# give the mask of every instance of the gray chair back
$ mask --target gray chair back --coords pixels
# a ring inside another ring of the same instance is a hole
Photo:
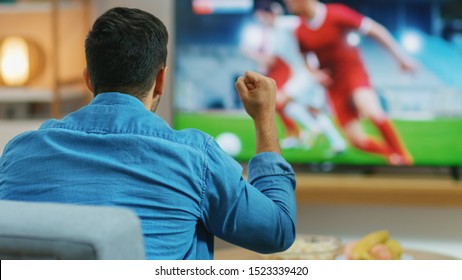
[[[0,259],[69,259],[73,260],[82,259],[121,259],[128,260],[145,258],[142,233],[139,219],[132,211],[123,208],[103,206],[87,206],[66,204],[8,201],[2,200],[0,204]]]

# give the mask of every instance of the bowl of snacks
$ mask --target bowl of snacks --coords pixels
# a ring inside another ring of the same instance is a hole
[[[285,251],[279,253],[269,254],[263,255],[263,258],[270,260],[330,260],[335,259],[342,244],[341,240],[338,238],[333,236],[317,235],[297,235],[296,239],[292,246]]]
[[[347,259],[354,260],[393,260],[406,259],[403,254],[403,250],[401,244],[396,240],[391,238],[389,230],[378,230],[367,234],[358,240],[347,243],[344,247],[343,253],[343,257]]]

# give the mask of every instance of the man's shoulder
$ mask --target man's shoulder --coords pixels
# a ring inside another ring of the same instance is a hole
[[[176,130],[172,128],[166,123],[158,117],[144,116],[144,118],[137,119],[138,124],[133,124],[127,125],[123,123],[118,123],[112,127],[102,127],[92,124],[88,124],[84,127],[80,127],[73,121],[51,120],[44,123],[39,130],[46,135],[49,130],[56,134],[60,134],[64,137],[68,134],[78,133],[83,137],[91,138],[93,135],[99,138],[104,135],[109,138],[125,137],[128,136],[136,138],[151,138],[154,142],[158,140],[168,141],[174,144],[191,146],[192,148],[205,149],[212,137],[204,132],[197,129],[188,129]]]
[[[196,147],[201,149],[205,149],[209,147],[210,142],[213,138],[211,136],[204,132],[200,130],[192,128],[187,128],[189,129],[174,130],[173,136],[173,140],[180,143],[191,146]]]
[[[16,151],[21,153],[23,150],[33,148],[34,144],[34,138],[37,133],[39,133],[38,130],[29,130],[31,131],[26,131],[19,134],[10,139],[5,146],[3,151],[2,156],[5,157]]]

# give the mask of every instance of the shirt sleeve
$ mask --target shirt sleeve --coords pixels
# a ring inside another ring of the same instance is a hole
[[[344,29],[353,29],[360,30],[364,16],[356,11],[342,4],[332,4],[332,6],[330,7],[332,14],[335,18],[338,24]]]
[[[272,253],[287,249],[293,242],[295,238],[296,209],[294,192],[296,183],[292,167],[278,154],[269,152],[256,155],[249,163],[248,170],[248,181],[242,177],[242,167],[232,158],[223,152],[213,140],[208,151],[204,184],[204,193],[202,202],[203,222],[206,228],[216,236],[230,243],[261,253]]]

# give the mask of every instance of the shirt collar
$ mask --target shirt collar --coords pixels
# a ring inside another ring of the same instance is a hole
[[[145,107],[143,103],[137,98],[131,95],[123,93],[117,92],[106,92],[104,93],[100,93],[95,97],[91,103],[93,105],[132,105],[136,106],[141,105],[139,106]]]

